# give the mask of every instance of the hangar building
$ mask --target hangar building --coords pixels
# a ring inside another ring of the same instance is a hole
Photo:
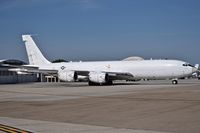
[[[16,66],[25,65],[26,63],[22,61],[18,60],[10,59],[6,60],[0,60],[0,84],[17,83],[34,82],[39,81],[39,78],[37,74],[25,74],[21,73],[21,74],[14,71],[10,71],[8,70],[12,68],[12,66]]]

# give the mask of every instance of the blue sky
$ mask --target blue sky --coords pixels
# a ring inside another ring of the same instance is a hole
[[[146,58],[168,58],[184,60],[193,63],[200,63],[199,53],[200,47],[200,0],[0,0],[0,59],[13,58],[27,61],[27,57],[24,45],[21,39],[21,34],[35,34],[34,38],[44,54],[49,60],[53,60],[59,58],[76,61],[83,60],[119,60],[131,56],[140,56]]]

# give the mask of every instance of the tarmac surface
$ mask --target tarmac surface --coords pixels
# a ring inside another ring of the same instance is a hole
[[[0,85],[0,124],[33,132],[49,133],[53,133],[57,132],[62,133],[138,133],[159,133],[163,132],[186,133],[200,133],[200,80],[193,80],[181,80],[178,85],[172,85],[170,81],[153,81],[127,82],[118,82],[113,86],[88,86],[87,83],[36,83],[20,84]],[[0,133],[3,132],[0,125]]]

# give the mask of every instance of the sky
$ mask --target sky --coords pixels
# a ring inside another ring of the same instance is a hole
[[[34,39],[46,58],[47,58],[51,61],[60,58],[72,61],[91,61],[96,60],[100,61],[105,60],[120,60],[130,56],[139,56],[148,59],[162,59],[166,58],[183,60],[195,64],[200,62],[200,5],[200,0],[0,0],[0,59],[19,59],[27,62],[27,57],[24,44],[21,38],[21,34],[29,34],[33,35]]]

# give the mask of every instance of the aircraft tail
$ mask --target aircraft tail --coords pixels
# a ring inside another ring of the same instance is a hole
[[[50,62],[44,57],[39,49],[32,38],[31,35],[22,35],[22,39],[25,43],[25,45],[28,57],[29,63],[31,65],[41,65],[50,64]]]

